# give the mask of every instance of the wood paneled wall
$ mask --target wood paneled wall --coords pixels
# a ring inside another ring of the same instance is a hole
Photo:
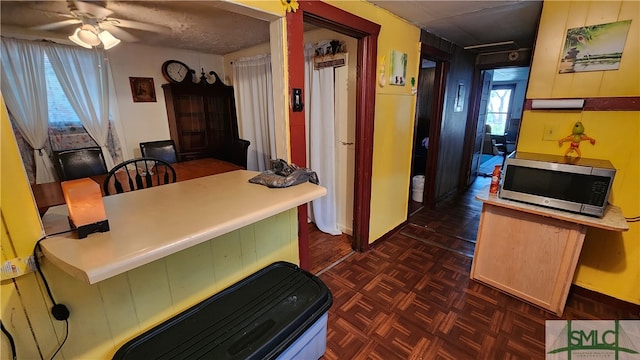
[[[475,60],[475,56],[466,52],[460,47],[446,40],[440,38],[423,30],[421,34],[421,42],[448,53],[452,55],[449,70],[446,81],[445,99],[439,145],[439,150],[435,189],[435,198],[437,203],[449,194],[457,190],[462,169],[462,163],[465,134],[467,130],[467,121],[469,108],[469,101],[473,78]],[[454,111],[458,83],[464,84],[465,93],[463,109],[459,112]]]

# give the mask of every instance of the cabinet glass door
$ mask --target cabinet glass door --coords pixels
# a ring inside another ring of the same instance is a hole
[[[194,96],[176,96],[176,123],[182,152],[189,152],[202,151],[208,147],[207,124],[202,97]]]

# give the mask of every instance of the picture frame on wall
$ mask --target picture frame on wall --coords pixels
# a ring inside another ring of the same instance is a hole
[[[396,50],[392,50],[391,55],[391,69],[390,80],[389,82],[391,85],[404,86],[406,82],[407,54]]]
[[[156,98],[154,82],[153,78],[139,77],[129,77],[132,94],[133,102],[157,102]]]
[[[593,25],[567,29],[562,57],[559,64],[559,74],[570,73],[596,71],[617,70],[620,64],[628,32],[631,24],[631,20],[627,20],[617,22]]]
[[[464,107],[465,90],[465,86],[463,82],[459,82],[457,86],[455,101],[454,106],[454,112],[462,112]]]

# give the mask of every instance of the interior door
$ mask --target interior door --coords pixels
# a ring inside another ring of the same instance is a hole
[[[485,133],[485,126],[487,111],[487,104],[488,104],[491,87],[493,74],[493,70],[485,70],[481,72],[481,93],[477,125],[474,141],[471,169],[470,177],[467,184],[471,184],[475,180],[479,173],[479,169]]]
[[[350,97],[349,88],[349,72],[355,72],[355,63],[350,70],[351,63],[348,60],[348,54],[345,54],[347,66],[339,67],[334,69],[335,83],[335,103],[336,157],[336,191],[338,227],[342,232],[351,236],[353,233],[353,210],[355,159],[355,91],[352,91],[353,98]]]

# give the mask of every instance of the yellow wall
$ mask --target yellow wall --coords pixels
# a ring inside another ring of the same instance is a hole
[[[35,243],[44,233],[42,229],[38,214],[17,147],[16,141],[9,120],[3,99],[0,97],[1,126],[0,131],[1,138],[0,179],[0,210],[2,217],[2,227],[7,227],[6,234],[3,229],[2,244],[2,260],[26,256],[32,252]],[[16,211],[6,211],[11,209]],[[13,239],[12,243],[9,238]]]
[[[616,1],[600,2],[578,1],[544,1],[527,94],[528,99],[547,98],[615,97],[640,96],[640,1]],[[556,139],[570,134],[575,121],[583,121],[586,134],[596,139],[596,144],[592,146],[586,141],[579,146],[584,158],[609,159],[617,170],[610,201],[614,205],[620,207],[626,218],[637,217],[640,212],[640,111],[524,111],[517,150],[551,154],[563,154],[568,144],[560,147]],[[590,229],[585,240],[574,282],[582,287],[596,291],[640,305],[640,224],[631,222],[629,232],[619,233]],[[558,74],[558,64],[561,57],[567,28],[621,21],[632,19],[619,70],[564,74]],[[554,127],[559,132],[553,141],[544,141],[542,137],[545,126]]]
[[[0,230],[2,261],[28,256],[33,250],[34,243],[44,235],[26,176],[9,121],[3,99],[0,95],[0,211],[1,217]],[[34,349],[36,345],[32,337],[28,336],[28,330],[30,326],[25,315],[26,308],[30,299],[26,297],[24,303],[15,290],[14,279],[0,282],[0,291],[1,317],[4,326],[8,328],[12,326],[14,330],[20,329],[24,336],[16,337],[16,344],[24,349]],[[1,345],[0,359],[10,359],[10,349],[9,344],[3,336]],[[43,321],[48,321],[48,317],[40,305],[34,312],[40,313],[42,321],[35,321],[30,325],[36,332]],[[31,273],[15,280],[17,285],[21,278],[33,278]],[[23,292],[22,297],[28,296],[28,292]],[[13,331],[14,337],[19,331]]]
[[[410,78],[415,77],[417,82],[420,53],[419,49],[420,29],[413,25],[388,12],[363,1],[325,1],[328,3],[370,21],[381,25],[378,41],[378,58],[385,56],[385,72],[389,77],[391,51],[396,50],[408,54],[407,71],[407,84],[403,86],[394,86],[387,83],[384,87],[376,86],[376,96],[374,130],[370,230],[369,243],[373,242],[402,223],[407,219],[407,205],[409,197],[411,158],[416,98],[411,93]]]

